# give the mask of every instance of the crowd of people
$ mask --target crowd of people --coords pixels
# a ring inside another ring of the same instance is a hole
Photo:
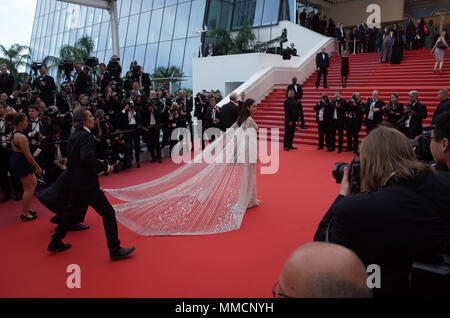
[[[31,157],[44,173],[38,180],[40,188],[54,183],[67,167],[67,141],[73,131],[72,118],[74,111],[80,107],[86,107],[94,116],[95,125],[92,132],[95,137],[98,159],[113,165],[115,173],[131,168],[134,161],[136,167],[140,169],[141,155],[146,145],[152,161],[162,163],[161,151],[165,146],[171,151],[177,141],[171,140],[172,131],[178,127],[191,129],[191,143],[194,137],[193,130],[193,117],[203,121],[203,133],[207,128],[216,127],[225,130],[235,121],[239,112],[239,107],[245,99],[245,95],[233,96],[231,103],[236,107],[225,107],[220,109],[216,106],[223,98],[220,91],[203,91],[194,96],[188,91],[169,92],[168,86],[161,84],[158,90],[152,90],[150,77],[138,66],[126,73],[126,80],[120,79],[121,69],[119,58],[113,57],[108,65],[101,63],[95,73],[87,66],[80,63],[74,63],[75,70],[68,75],[58,90],[54,78],[47,74],[46,65],[39,65],[38,74],[28,79],[28,83],[16,83],[15,79],[10,75],[6,66],[1,65],[0,88],[0,131],[1,139],[0,158],[1,202],[5,202],[13,197],[20,202],[24,194],[25,186],[20,181],[21,177],[14,174],[9,163],[11,157],[14,153],[12,138],[13,133],[18,140],[25,136],[28,141]],[[25,125],[21,116],[19,126],[14,129],[13,120],[6,120],[9,113],[23,114],[27,120]],[[23,214],[29,218],[28,207]]]

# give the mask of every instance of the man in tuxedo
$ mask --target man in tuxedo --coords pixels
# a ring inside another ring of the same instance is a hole
[[[41,75],[37,78],[36,78],[32,85],[33,89],[38,89],[41,91],[40,96],[42,101],[48,106],[56,105],[55,104],[54,96],[53,92],[56,88],[53,77],[47,75],[47,70],[46,68],[43,64],[39,70],[40,74]]]
[[[150,77],[148,73],[144,73],[144,68],[141,66],[140,65],[139,74],[137,80],[139,83],[139,85],[143,90],[145,92],[146,96],[149,96],[150,94],[150,90],[151,82]]]
[[[179,97],[176,101],[179,106],[180,104],[180,107],[182,111],[182,116],[184,116],[186,120],[186,122],[189,128],[191,136],[192,150],[193,152],[194,148],[194,142],[193,127],[192,114],[191,114],[193,110],[193,103],[192,99],[188,99],[185,91],[180,89],[179,93]]]
[[[434,124],[438,117],[442,114],[446,112],[450,112],[450,100],[448,96],[448,90],[446,89],[441,89],[440,91],[439,89],[438,97],[440,102],[434,114],[433,115],[433,124]]]
[[[88,94],[88,86],[89,78],[87,74],[82,70],[82,66],[81,63],[75,63],[75,71],[73,80],[72,84],[74,87],[75,96],[78,97],[84,94]]]
[[[140,133],[138,129],[141,123],[141,115],[140,110],[136,104],[134,103],[132,99],[127,99],[124,103],[124,107],[122,111],[121,120],[121,129],[128,131],[133,131],[125,134],[125,140],[128,147],[128,151],[126,156],[124,169],[131,168],[132,164],[132,160],[133,148],[136,162],[136,167],[140,169]]]
[[[8,69],[6,65],[2,64],[1,66],[0,64],[0,94],[5,93],[9,96],[11,95],[14,89],[15,85],[15,80],[13,76],[9,74],[8,73]]]
[[[161,124],[161,112],[158,108],[158,104],[151,99],[147,99],[144,105],[143,118],[142,120],[145,127],[149,127],[147,132],[144,133],[143,137],[143,141],[146,143],[152,159],[151,162],[157,162],[162,163],[161,156],[161,149],[159,140],[160,138],[160,129],[159,125]]]
[[[301,128],[303,129],[307,129],[305,123],[303,109],[301,100],[303,96],[303,92],[302,87],[301,85],[297,84],[297,79],[295,76],[292,80],[292,84],[289,85],[286,92],[286,98],[288,98],[288,96],[290,89],[294,90],[295,94],[294,100],[295,100],[298,106],[298,109],[299,119],[297,119],[297,122],[301,121]]]
[[[332,120],[330,126],[330,143],[332,148],[327,151],[331,151],[330,152],[335,150],[336,132],[337,130],[339,139],[338,140],[338,153],[342,153],[343,149],[344,136],[344,132],[346,125],[347,119],[346,114],[347,108],[347,104],[345,100],[341,98],[342,93],[341,90],[335,90],[335,98],[331,102],[331,106],[333,107],[333,111]]]
[[[205,56],[207,57],[211,57],[215,55],[214,48],[213,49],[213,45],[211,42],[205,52]]]
[[[298,120],[298,107],[297,103],[295,99],[295,91],[292,89],[288,91],[288,96],[284,103],[284,115],[285,113],[284,120],[285,125],[284,146],[284,151],[288,151],[292,149],[298,149],[292,146],[295,133],[296,124]]]
[[[368,44],[369,28],[365,21],[361,21],[363,22],[359,25],[359,32],[361,41],[360,42],[360,52],[363,53],[367,53],[368,51]]]
[[[71,109],[71,104],[74,100],[72,89],[69,82],[65,81],[62,86],[62,90],[57,94],[56,99],[56,105],[62,114],[64,114],[70,111]]]
[[[328,88],[327,85],[327,77],[328,69],[330,65],[330,62],[328,54],[326,53],[326,49],[324,46],[321,51],[321,52],[316,55],[316,62],[317,72],[316,89],[318,89],[319,88],[322,75],[323,75],[323,80],[324,88]]]
[[[63,215],[48,247],[48,251],[55,252],[64,251],[72,246],[69,244],[63,244],[63,240],[72,221],[82,211],[89,206],[92,206],[103,219],[103,223],[111,260],[119,260],[131,254],[135,249],[134,247],[128,248],[124,248],[120,246],[115,211],[100,188],[97,170],[97,161],[95,147],[95,140],[90,130],[94,128],[95,124],[93,115],[85,108],[81,107],[74,112],[73,119],[74,125],[76,129],[69,139],[68,144],[67,176],[70,184],[69,199],[70,208],[69,212]],[[113,167],[109,166],[108,173],[113,172]]]
[[[427,116],[427,110],[425,105],[418,101],[419,95],[417,91],[413,90],[413,91],[409,92],[409,102],[406,108],[405,114],[406,116],[404,124],[405,132],[406,136],[410,139],[414,139],[423,132],[422,122]]]
[[[99,72],[97,75],[98,81],[97,79],[97,84],[99,87],[102,93],[105,93],[106,87],[111,83],[112,79],[111,75],[107,70],[107,68],[105,64],[104,63],[100,63],[99,66]]]
[[[363,116],[363,104],[359,93],[354,93],[351,100],[348,103],[348,110],[347,133],[348,146],[347,151],[352,151],[352,150],[356,153],[359,149],[359,134],[362,126]]]
[[[216,118],[218,119],[217,123],[217,127],[223,131],[224,132],[233,125],[236,121],[239,115],[238,93],[232,93],[230,96],[230,102],[222,107],[218,113],[217,112]]]
[[[342,53],[346,48],[346,36],[345,32],[343,28],[343,24],[341,23],[340,22],[339,26],[336,31],[336,37],[338,41],[339,49],[339,55],[343,54]]]
[[[323,94],[321,99],[314,108],[316,112],[316,121],[318,124],[319,142],[319,146],[316,150],[322,150],[324,145],[324,139],[326,139],[326,145],[327,149],[333,148],[330,142],[329,133],[329,127],[331,123],[333,114],[333,108],[330,103],[327,95]]]
[[[382,109],[385,105],[385,102],[378,99],[379,97],[379,90],[374,90],[372,94],[372,100],[369,97],[364,109],[366,118],[365,119],[366,130],[368,134],[378,126],[383,120],[383,116]]]
[[[295,48],[295,44],[293,43],[291,43],[289,48],[286,49],[290,51],[288,51],[291,56],[298,56],[297,53],[297,49]]]

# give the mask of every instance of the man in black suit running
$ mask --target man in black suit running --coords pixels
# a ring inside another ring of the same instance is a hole
[[[300,121],[301,123],[301,128],[303,129],[307,129],[304,118],[303,109],[301,101],[303,94],[302,86],[298,84],[297,83],[297,79],[295,76],[292,80],[292,84],[289,85],[286,92],[286,98],[288,98],[288,94],[290,90],[294,90],[295,94],[294,100],[296,101],[298,107],[299,121],[297,118],[297,122]]]
[[[323,75],[324,81],[323,79],[324,88],[328,88],[327,85],[327,77],[328,69],[330,65],[329,57],[327,53],[326,52],[326,48],[324,47],[321,52],[316,55],[316,65],[318,73],[317,72],[316,89],[319,88],[322,74],[324,74]]]
[[[67,170],[68,184],[70,184],[69,199],[70,210],[63,215],[47,249],[52,252],[59,252],[70,248],[72,244],[64,244],[62,240],[65,236],[72,220],[77,218],[80,211],[84,211],[88,206],[92,206],[103,219],[104,227],[111,259],[112,261],[124,258],[133,252],[135,248],[124,248],[120,246],[115,211],[100,188],[98,179],[95,141],[91,131],[95,126],[94,117],[86,108],[80,107],[74,112],[73,117],[74,126],[76,129],[69,139],[68,143]],[[109,166],[107,171],[109,173],[113,171],[113,167]]]

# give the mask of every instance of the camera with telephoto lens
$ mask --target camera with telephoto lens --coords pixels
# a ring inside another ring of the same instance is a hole
[[[90,68],[92,70],[96,68],[99,64],[99,62],[98,58],[94,57],[91,57],[84,59],[84,64]]]
[[[341,184],[343,180],[344,176],[344,170],[347,166],[349,174],[348,177],[350,182],[351,190],[350,188],[351,193],[356,194],[360,193],[361,186],[360,173],[360,161],[359,154],[357,154],[350,164],[346,163],[335,163],[334,168],[332,174],[336,181],[336,183]]]
[[[434,126],[432,125],[433,126],[424,127],[423,130],[423,134],[416,140],[410,140],[411,145],[415,150],[416,155],[419,160],[424,162],[431,163],[434,161],[430,148],[431,142],[431,137]]]
[[[65,60],[60,64],[58,65],[58,69],[63,72],[65,76],[67,81],[71,80],[70,79],[70,75],[74,68],[74,63],[71,61]]]
[[[44,65],[40,62],[34,62],[33,61],[32,66],[31,68],[35,75],[36,74],[37,74],[39,69]]]

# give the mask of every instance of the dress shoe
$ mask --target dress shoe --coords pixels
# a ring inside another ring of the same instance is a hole
[[[343,152],[351,152],[354,150],[351,148],[346,148],[348,149],[344,149]]]
[[[23,222],[31,221],[36,219],[39,217],[36,215],[32,215],[32,217],[29,217],[23,214],[21,214],[20,217]]]
[[[308,129],[306,125],[301,125],[301,129]]]
[[[284,151],[289,151],[290,149],[286,147],[284,147]]]
[[[70,225],[68,229],[70,231],[81,231],[86,230],[90,228],[89,226],[81,223],[76,223],[71,225]]]
[[[58,215],[55,216],[50,219],[51,224],[52,223],[58,225],[60,220],[60,216]]]
[[[324,89],[329,89],[329,87],[327,86],[325,86]]]
[[[137,163],[137,168],[141,168],[141,167],[140,163]]]
[[[342,153],[342,149],[338,149],[337,153]]]
[[[31,210],[29,210],[29,213],[34,216],[37,215],[37,212],[35,212]]]
[[[111,261],[114,261],[119,260],[125,258],[131,254],[137,248],[133,247],[127,248],[119,247],[118,249],[113,252],[110,252],[110,257]]]
[[[333,152],[336,150],[332,148],[328,148],[327,151],[328,152]]]
[[[61,241],[52,240],[48,246],[47,250],[51,252],[60,252],[69,249],[71,246],[71,244],[65,244]]]
[[[151,162],[151,163],[155,163],[157,160],[156,159],[152,159]]]
[[[161,158],[160,160],[159,158],[158,163],[160,163],[161,165],[162,161]]]
[[[323,147],[318,147],[317,150],[321,150],[325,148]]]
[[[293,150],[297,150],[299,148],[295,147],[290,147],[289,149]]]
[[[10,200],[11,199],[11,195],[4,195],[2,199],[1,198],[0,203],[4,203]]]

